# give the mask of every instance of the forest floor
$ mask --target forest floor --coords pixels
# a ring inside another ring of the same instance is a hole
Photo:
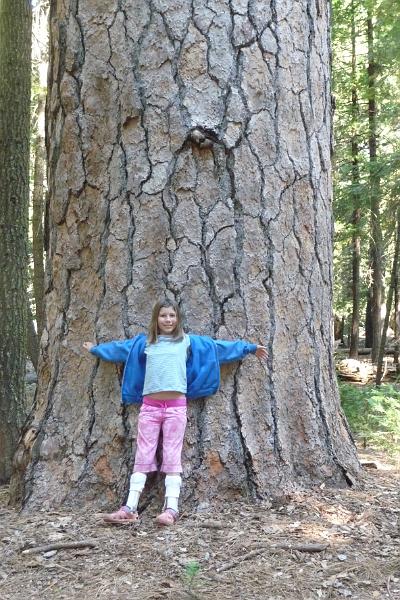
[[[7,508],[7,488],[0,490],[0,600],[58,599],[185,600],[256,600],[373,599],[400,599],[399,466],[383,454],[362,450],[360,460],[373,462],[376,468],[365,467],[361,482],[352,489],[328,489],[323,487],[294,495],[282,504],[272,505],[268,502],[225,504],[185,513],[174,527],[160,529],[154,523],[154,515],[145,510],[139,525],[107,526],[91,510],[73,513],[61,510],[56,512],[19,513]],[[37,546],[82,542],[83,547],[39,550]]]

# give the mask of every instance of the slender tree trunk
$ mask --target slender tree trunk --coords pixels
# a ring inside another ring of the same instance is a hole
[[[359,118],[359,111],[356,81],[356,67],[357,63],[355,17],[354,0],[352,0],[351,7],[351,28],[352,50],[352,113],[353,127],[351,145],[352,167],[352,191],[353,213],[352,222],[353,226],[352,241],[352,312],[350,332],[350,343],[349,356],[352,358],[358,358],[359,335],[360,289],[360,272],[361,252],[360,227],[361,212],[359,187],[360,183],[359,162],[359,150],[357,126]]]
[[[391,277],[386,304],[386,311],[380,345],[377,367],[376,381],[376,385],[380,385],[383,371],[383,363],[387,334],[392,306],[393,297],[396,283],[396,276],[398,271],[398,267],[400,254],[400,208],[397,213],[397,217],[396,221],[397,225],[395,239],[395,248],[391,273]]]
[[[357,358],[358,356],[359,339],[360,301],[360,274],[361,252],[361,241],[358,229],[360,224],[361,214],[361,208],[354,209],[352,221],[355,229],[352,238],[352,245],[353,249],[352,254],[352,312],[350,332],[350,345],[349,354],[350,358]]]
[[[368,61],[368,104],[369,138],[370,187],[371,229],[371,259],[372,281],[371,306],[372,330],[372,348],[371,359],[373,363],[377,361],[379,352],[382,326],[383,282],[383,248],[380,209],[380,177],[377,164],[377,148],[378,144],[377,119],[376,80],[377,66],[375,58],[374,37],[374,27],[372,15],[369,8],[367,23]]]
[[[372,332],[373,328],[372,319],[371,307],[372,303],[371,299],[372,293],[372,288],[370,287],[367,292],[367,298],[365,316],[365,348],[372,348],[373,339]]]
[[[399,374],[400,372],[400,364],[399,360],[400,348],[400,301],[399,286],[399,282],[400,260],[395,271],[394,294],[394,337],[395,341],[394,354],[394,363],[396,366],[396,373]]]
[[[359,470],[356,454],[339,402],[332,351],[332,237],[330,139],[329,4],[297,1],[288,12],[286,2],[213,2],[212,11],[207,2],[124,0],[120,8],[107,4],[52,2],[50,22],[51,55],[47,137],[49,161],[49,284],[46,300],[46,323],[42,340],[37,409],[29,433],[20,445],[19,482],[25,481],[25,505],[29,507],[88,501],[100,505],[120,502],[131,466],[131,439],[135,436],[138,407],[118,409],[120,391],[114,368],[81,353],[84,339],[101,341],[132,336],[147,325],[153,301],[164,293],[183,303],[188,329],[228,339],[241,337],[267,344],[270,353],[267,367],[252,358],[223,368],[221,389],[215,397],[191,403],[184,455],[185,499],[234,498],[242,494],[259,497],[317,483],[348,485]]]
[[[24,415],[24,391],[26,352],[27,308],[27,249],[29,181],[30,64],[31,12],[30,3],[26,0],[1,0],[0,5],[0,197],[0,424],[0,482],[8,481],[11,473],[11,462],[18,438],[20,425]]]

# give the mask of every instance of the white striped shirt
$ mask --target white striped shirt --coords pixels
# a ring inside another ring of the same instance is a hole
[[[186,363],[190,339],[188,335],[176,340],[171,336],[159,335],[156,343],[146,345],[145,352],[147,358],[143,395],[167,391],[176,391],[186,395],[187,390]]]

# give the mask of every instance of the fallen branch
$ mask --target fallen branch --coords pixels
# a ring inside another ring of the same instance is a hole
[[[45,545],[37,546],[22,550],[22,554],[33,554],[46,552],[54,550],[69,549],[83,548],[90,547],[94,547],[98,544],[92,540],[85,540],[83,541],[59,542]]]
[[[328,544],[301,544],[297,545],[287,544],[277,544],[273,546],[273,548],[289,550],[294,550],[294,551],[310,553],[321,552],[327,549]]]
[[[268,546],[264,545],[241,556],[227,563],[216,569],[217,573],[228,570],[234,567],[245,560],[251,559],[259,555],[268,550],[277,550],[275,549],[291,550],[301,552],[309,552],[311,553],[324,551],[328,546],[327,544],[296,544],[281,543]]]
[[[225,529],[229,526],[225,523],[224,523],[212,520],[206,520],[208,521],[204,521],[196,523],[199,527],[211,529]]]
[[[267,547],[261,549],[251,551],[241,556],[236,559],[229,562],[216,569],[216,572],[219,573],[230,569],[234,567],[238,564],[244,561],[255,557],[261,554],[266,550],[267,550]]]

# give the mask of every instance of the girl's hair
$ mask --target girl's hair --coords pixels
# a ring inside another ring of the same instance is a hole
[[[148,333],[147,342],[150,344],[156,343],[158,336],[158,319],[159,313],[162,308],[167,308],[171,307],[176,314],[177,318],[177,322],[176,327],[173,333],[173,338],[177,340],[183,338],[184,334],[182,320],[182,314],[180,309],[178,305],[175,301],[171,300],[162,300],[155,303],[153,309],[150,324],[148,329]]]

